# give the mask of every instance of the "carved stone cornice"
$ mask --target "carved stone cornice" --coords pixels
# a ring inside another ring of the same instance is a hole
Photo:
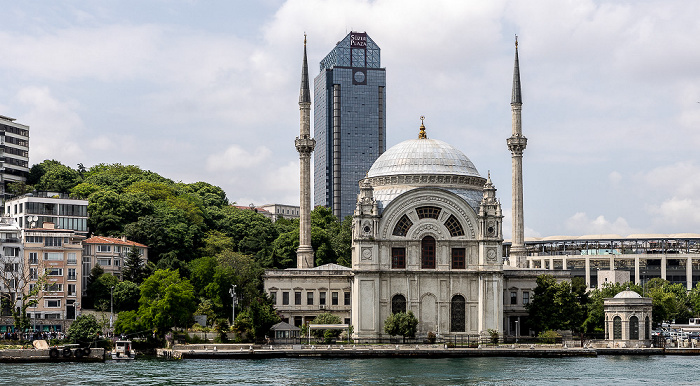
[[[414,174],[406,174],[404,175],[377,176],[366,178],[373,187],[393,185],[428,186],[434,186],[482,190],[487,179],[476,176],[450,175],[436,175]]]

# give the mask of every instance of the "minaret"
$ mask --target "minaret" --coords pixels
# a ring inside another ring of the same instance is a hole
[[[525,267],[526,253],[524,242],[523,186],[522,165],[523,152],[527,144],[527,138],[522,135],[521,118],[522,103],[519,67],[517,34],[516,36],[515,43],[515,56],[511,104],[512,118],[512,136],[507,139],[507,145],[512,154],[512,242],[509,259],[510,265],[514,267]]]
[[[297,250],[297,268],[302,269],[312,268],[314,265],[314,252],[311,245],[311,226],[310,222],[311,190],[310,167],[310,158],[315,146],[315,141],[310,135],[310,111],[311,103],[309,85],[306,44],[306,34],[304,37],[304,54],[303,59],[301,84],[299,101],[300,111],[300,136],[296,138],[295,143],[296,148],[299,153],[300,161],[300,229],[299,247]]]

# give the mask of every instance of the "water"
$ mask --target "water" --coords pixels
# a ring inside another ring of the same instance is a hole
[[[52,363],[0,364],[0,385],[72,385],[89,384],[112,385],[293,385],[458,385],[470,384],[491,385],[586,385],[595,384],[638,385],[670,384],[681,385],[697,384],[700,380],[697,370],[700,358],[691,356],[602,356],[595,358],[580,357],[566,358],[465,358],[431,359],[378,358],[370,359],[296,359],[206,360],[164,360],[142,357],[132,362],[80,363]]]

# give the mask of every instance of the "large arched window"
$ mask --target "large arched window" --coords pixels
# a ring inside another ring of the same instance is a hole
[[[622,339],[622,322],[621,317],[617,316],[615,316],[613,320],[613,339]]]
[[[451,306],[451,326],[450,330],[453,332],[465,332],[466,323],[465,312],[465,298],[461,295],[456,295],[452,297]]]
[[[392,303],[391,301],[392,309],[392,314],[398,313],[401,312],[406,312],[406,300],[404,296],[400,294],[399,294],[392,296]]]
[[[422,239],[421,244],[421,268],[426,269],[435,269],[436,251],[436,244],[435,239],[431,236],[427,236]]]
[[[457,218],[453,215],[450,215],[450,216],[447,221],[446,220],[444,224],[445,226],[449,231],[452,237],[463,236],[465,234],[461,224]]]
[[[404,214],[399,220],[396,225],[392,233],[395,236],[406,236],[408,231],[413,224],[406,214]]]
[[[631,340],[639,340],[639,321],[637,317],[635,316],[631,316],[629,322],[629,329],[630,327],[629,338]]]

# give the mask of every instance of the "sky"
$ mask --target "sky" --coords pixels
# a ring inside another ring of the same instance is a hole
[[[387,148],[417,135],[423,115],[429,137],[446,141],[466,153],[483,176],[490,172],[504,211],[504,237],[510,238],[511,210],[511,156],[505,141],[512,134],[510,105],[515,34],[518,38],[523,101],[523,134],[529,139],[523,162],[526,237],[561,235],[671,233],[700,233],[700,51],[698,47],[700,2],[673,0],[530,0],[451,1],[385,0],[264,0],[254,1],[140,0],[4,2],[0,32],[0,113],[30,127],[30,165],[52,158],[74,168],[80,163],[88,167],[101,163],[133,164],[183,183],[205,181],[224,188],[230,201],[241,205],[274,203],[299,204],[298,157],[293,140],[299,133],[298,101],[304,32],[307,36],[310,78],[319,74],[319,61],[350,31],[365,31],[379,45],[387,78]]]

